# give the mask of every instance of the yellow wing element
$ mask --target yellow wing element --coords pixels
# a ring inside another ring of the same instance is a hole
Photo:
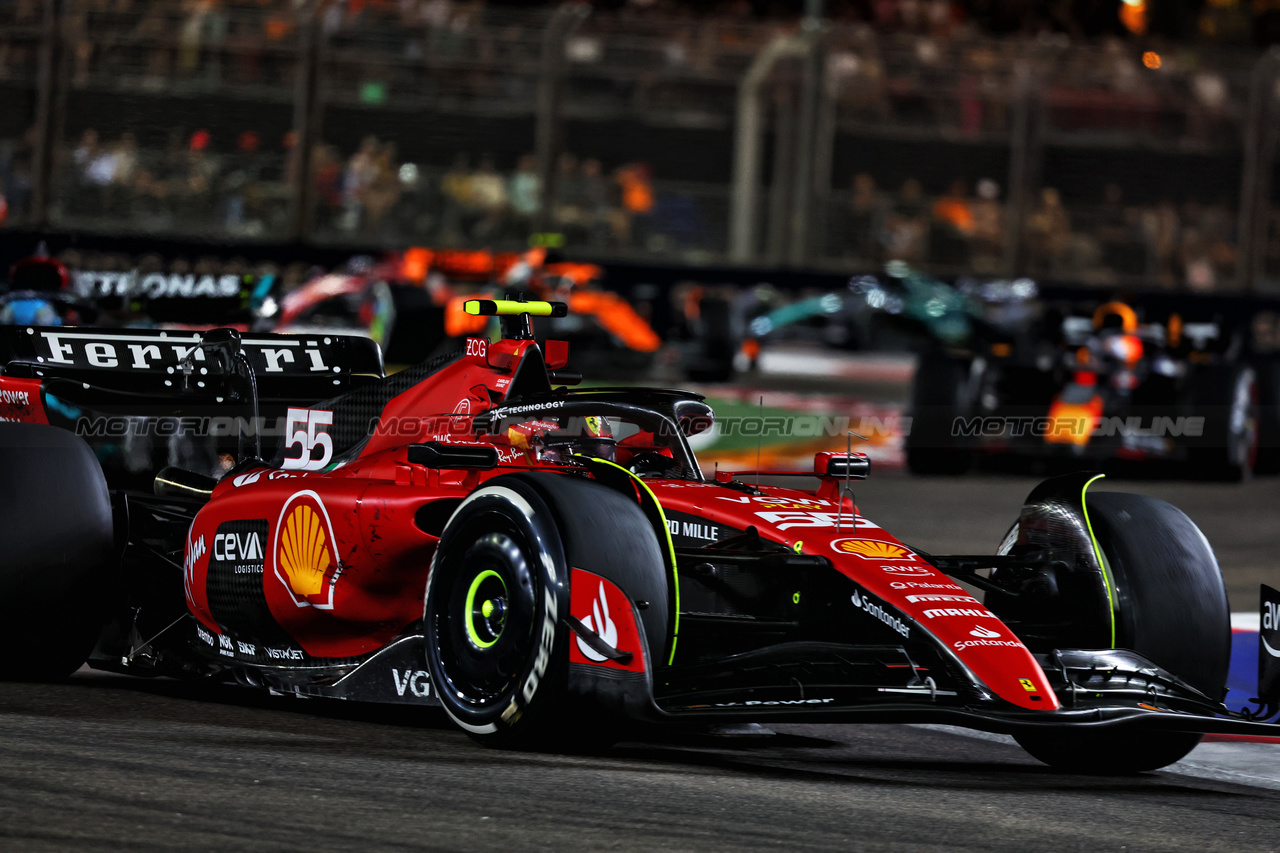
[[[321,517],[308,506],[304,504],[297,507],[288,518],[281,540],[279,555],[279,561],[293,592],[301,596],[319,595],[323,587],[325,575],[331,561]]]
[[[838,544],[838,549],[844,552],[854,554],[871,559],[889,559],[894,560],[909,557],[908,552],[904,548],[891,544],[873,540],[846,540]]]
[[[568,305],[562,302],[531,301],[525,302],[510,300],[467,300],[464,305],[465,313],[477,316],[510,316],[524,314],[535,316],[563,317],[568,315]]]

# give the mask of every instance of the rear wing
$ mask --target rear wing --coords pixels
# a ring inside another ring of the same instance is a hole
[[[216,374],[215,360],[197,346],[204,333],[142,329],[105,329],[78,327],[0,326],[0,362],[4,375],[37,378],[68,378],[111,389],[136,393],[166,394],[175,392],[184,373],[180,363],[190,354],[196,375],[192,384],[202,382],[200,376]],[[266,398],[330,397],[373,378],[385,376],[382,355],[376,342],[359,336],[308,334],[247,334],[241,338],[242,349],[256,375],[260,394]]]

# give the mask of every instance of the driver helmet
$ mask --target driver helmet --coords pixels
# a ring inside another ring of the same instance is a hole
[[[0,307],[0,325],[23,325],[56,326],[62,325],[62,320],[55,309],[48,301],[33,297],[14,300]]]
[[[21,291],[55,293],[70,290],[70,277],[65,265],[53,258],[38,255],[22,259],[13,264],[9,273],[9,289],[14,292]]]
[[[576,443],[580,454],[609,461],[616,461],[616,442],[611,428],[606,417],[593,415],[582,418],[583,424],[582,430],[586,435]]]
[[[572,465],[574,456],[585,456],[613,462],[617,457],[616,440],[606,417],[595,415],[563,418],[557,421],[541,420],[519,425],[508,430],[508,438],[514,446],[522,448],[526,446],[535,451],[537,460],[551,464]]]

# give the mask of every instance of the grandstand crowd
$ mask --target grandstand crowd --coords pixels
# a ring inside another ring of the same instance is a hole
[[[552,232],[570,248],[649,253],[685,248],[717,255],[726,252],[727,181],[702,190],[672,168],[690,152],[660,150],[638,157],[633,146],[568,144],[554,164],[549,192],[533,154],[468,145],[434,159],[415,149],[426,127],[397,132],[323,134],[302,158],[297,135],[244,122],[176,123],[164,134],[136,132],[71,116],[50,150],[51,216],[69,228],[110,224],[136,231],[213,234],[230,239],[271,239],[293,227],[301,161],[310,160],[308,226],[315,237],[360,243],[413,241],[508,247],[526,244],[532,232]],[[1216,45],[1262,45],[1276,40],[1280,0],[1161,3],[1035,3],[1028,0],[828,0],[828,85],[843,133],[877,132],[1003,144],[1015,120],[1015,66],[1029,57],[1059,56],[1042,81],[1047,127],[1066,133],[1124,132],[1207,152],[1238,149],[1253,55],[1213,53]],[[368,109],[448,108],[500,114],[534,101],[541,37],[551,4],[460,0],[68,0],[61,29],[66,41],[63,71],[70,91],[127,98],[222,96],[275,103],[286,112],[296,92],[302,30],[314,19],[327,48],[322,97]],[[898,259],[946,270],[998,271],[1015,262],[1032,274],[1107,283],[1138,278],[1165,286],[1213,289],[1234,277],[1236,185],[1218,195],[1170,186],[1135,194],[1122,173],[1092,189],[1065,183],[1035,189],[1014,222],[1003,173],[960,161],[954,169],[889,176],[871,167],[839,181],[821,201],[818,257],[867,265]],[[571,94],[575,115],[609,115],[621,105],[668,123],[711,127],[731,124],[737,83],[754,56],[779,33],[797,30],[803,0],[602,0],[565,49],[574,68],[597,71]],[[0,3],[0,88],[34,79],[42,4],[35,0]],[[0,222],[20,223],[31,202],[36,143],[30,130],[0,138]],[[1018,229],[1021,258],[1008,256],[1012,229]],[[1123,9],[1145,8],[1141,20]]]

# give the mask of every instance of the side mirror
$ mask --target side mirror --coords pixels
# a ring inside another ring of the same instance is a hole
[[[814,473],[819,475],[839,479],[866,479],[870,470],[870,461],[865,454],[855,453],[820,452],[815,455]]]
[[[710,429],[715,424],[715,417],[713,409],[702,401],[680,401],[676,408],[677,425],[684,436],[691,437],[703,433]]]
[[[190,390],[190,380],[196,369],[195,359],[197,350],[202,350],[217,357],[219,368],[223,374],[232,375],[236,373],[236,366],[243,356],[241,337],[237,330],[230,328],[216,328],[206,332],[201,336],[200,341],[178,364],[183,376],[183,390]]]

